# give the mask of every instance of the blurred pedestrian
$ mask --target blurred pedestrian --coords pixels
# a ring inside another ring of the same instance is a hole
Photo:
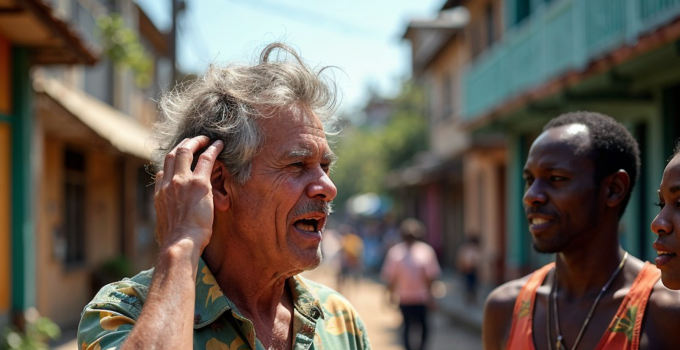
[[[465,292],[468,303],[476,303],[477,281],[478,266],[480,257],[479,244],[479,237],[475,234],[473,235],[468,235],[465,242],[459,248],[457,252],[457,259],[456,263],[458,271],[463,275],[465,283]]]
[[[659,236],[653,246],[658,253],[658,257],[655,259],[656,265],[661,271],[661,280],[668,289],[680,290],[680,259],[678,256],[680,253],[680,207],[676,204],[680,202],[680,152],[680,144],[678,144],[674,150],[674,154],[664,171],[661,183],[658,192],[659,201],[657,205],[660,209],[651,226],[652,231]],[[680,303],[680,299],[676,302]]]
[[[619,239],[619,221],[624,212],[639,172],[640,162],[638,144],[625,126],[608,116],[592,112],[576,112],[561,115],[548,123],[530,148],[523,172],[526,186],[523,201],[526,217],[536,250],[543,253],[555,253],[556,262],[549,264],[527,276],[507,283],[495,289],[488,297],[484,313],[483,342],[485,350],[568,349],[617,349],[636,350],[677,349],[680,324],[679,294],[664,288],[659,279],[660,273],[653,265],[641,261],[622,250]]]
[[[442,273],[433,248],[420,240],[425,236],[425,226],[418,219],[408,218],[401,223],[400,230],[402,241],[391,248],[387,253],[381,273],[381,277],[388,287],[390,298],[393,302],[398,304],[403,317],[402,337],[404,346],[406,350],[414,349],[419,350],[425,349],[429,333],[428,309],[434,308],[432,289],[433,283]],[[420,330],[420,336],[413,346],[411,334],[413,330]]]
[[[363,321],[345,298],[329,288],[301,277],[301,272],[315,268],[321,262],[320,243],[332,200],[338,192],[328,175],[334,157],[326,138],[328,122],[332,122],[335,93],[318,71],[307,66],[293,49],[278,42],[265,47],[257,64],[214,67],[180,91],[167,93],[160,102],[161,121],[156,128],[160,146],[156,163],[162,169],[156,175],[155,198],[157,238],[160,246],[156,267],[131,278],[105,286],[83,311],[78,333],[78,347],[86,349],[290,349],[302,347],[320,349],[371,349]]]
[[[338,285],[337,287],[339,291],[345,291],[350,284],[356,284],[361,277],[363,264],[364,244],[363,239],[355,232],[354,228],[349,225],[342,225],[340,229],[342,233],[341,240],[340,263],[340,272],[338,276]]]

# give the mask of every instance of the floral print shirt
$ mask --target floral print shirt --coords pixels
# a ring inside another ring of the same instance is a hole
[[[288,282],[293,295],[294,312],[293,319],[293,344],[292,349],[297,350],[362,350],[371,348],[363,321],[348,301],[338,293],[329,288],[299,276],[293,276]],[[153,273],[152,269],[142,272],[134,277],[104,286],[90,303],[84,307],[78,331],[78,343],[80,349],[116,349],[122,345],[140,314],[147,296]],[[216,350],[264,350],[263,346],[257,338],[253,325],[223,293],[202,258],[199,262],[196,284],[193,349]],[[172,317],[172,310],[168,310],[168,317]]]

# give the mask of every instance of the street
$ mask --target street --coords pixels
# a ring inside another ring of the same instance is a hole
[[[363,278],[354,283],[350,282],[342,291],[358,311],[366,324],[369,334],[372,348],[378,350],[402,350],[400,331],[401,316],[397,307],[389,305],[386,300],[385,287],[369,278]],[[451,324],[445,316],[439,313],[434,313],[432,320],[428,350],[480,350],[482,347],[480,334],[475,334]],[[330,268],[323,265],[315,270],[303,274],[307,277],[337,290],[334,271]]]

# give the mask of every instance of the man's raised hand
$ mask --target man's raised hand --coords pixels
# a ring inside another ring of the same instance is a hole
[[[210,139],[205,136],[199,136],[189,139],[185,139],[166,155],[163,170],[158,172],[156,176],[154,195],[157,218],[157,237],[162,251],[178,245],[185,248],[190,248],[200,255],[209,242],[212,232],[214,209],[212,190],[210,176],[215,162],[224,145],[222,141],[218,140],[210,144]],[[195,169],[191,170],[195,152],[211,144],[199,157]]]

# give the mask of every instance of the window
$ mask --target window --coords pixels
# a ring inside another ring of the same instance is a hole
[[[64,204],[64,236],[66,240],[66,245],[65,264],[70,265],[83,263],[85,259],[85,158],[82,153],[70,150],[66,150],[64,156],[65,181]]]

